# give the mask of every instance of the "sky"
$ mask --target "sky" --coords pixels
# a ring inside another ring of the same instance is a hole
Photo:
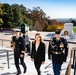
[[[50,18],[55,18],[53,19],[58,18],[76,18],[76,0],[0,0],[0,3],[5,3],[12,4],[16,3],[17,4],[22,4],[27,8],[33,9],[31,8],[39,6],[46,14],[46,16],[50,16]]]

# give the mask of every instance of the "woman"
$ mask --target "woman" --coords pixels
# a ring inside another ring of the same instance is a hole
[[[38,32],[35,36],[35,39],[33,43],[32,41],[32,49],[31,56],[31,60],[34,61],[34,64],[37,71],[38,75],[41,75],[40,68],[41,64],[44,64],[45,60],[45,45],[42,41],[42,39],[39,33]]]

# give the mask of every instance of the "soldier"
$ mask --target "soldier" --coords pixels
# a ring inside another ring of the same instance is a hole
[[[22,65],[24,69],[24,74],[26,71],[26,65],[24,61],[24,57],[25,49],[25,44],[23,39],[20,35],[19,37],[19,32],[17,32],[15,36],[12,37],[12,40],[14,52],[14,58],[15,64],[17,71],[17,75],[21,74],[21,71],[19,65],[19,58],[21,62],[21,66]]]
[[[68,53],[68,45],[67,40],[61,37],[60,36],[60,31],[58,30],[56,30],[55,34],[56,32],[56,36],[51,39],[49,43],[48,52],[48,57],[50,60],[52,56],[52,63],[53,67],[54,75],[60,75],[61,67],[64,61],[66,61]]]

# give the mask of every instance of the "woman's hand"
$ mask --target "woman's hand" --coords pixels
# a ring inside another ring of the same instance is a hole
[[[32,59],[31,57],[31,61],[34,61],[33,57]]]
[[[23,57],[23,54],[20,54],[20,57]]]
[[[44,64],[44,61],[42,61],[42,64]]]
[[[11,47],[14,52],[14,50],[16,48],[13,47]]]

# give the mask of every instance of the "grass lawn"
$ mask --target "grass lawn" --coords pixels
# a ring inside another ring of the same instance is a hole
[[[74,33],[76,33],[76,28],[73,28]]]

